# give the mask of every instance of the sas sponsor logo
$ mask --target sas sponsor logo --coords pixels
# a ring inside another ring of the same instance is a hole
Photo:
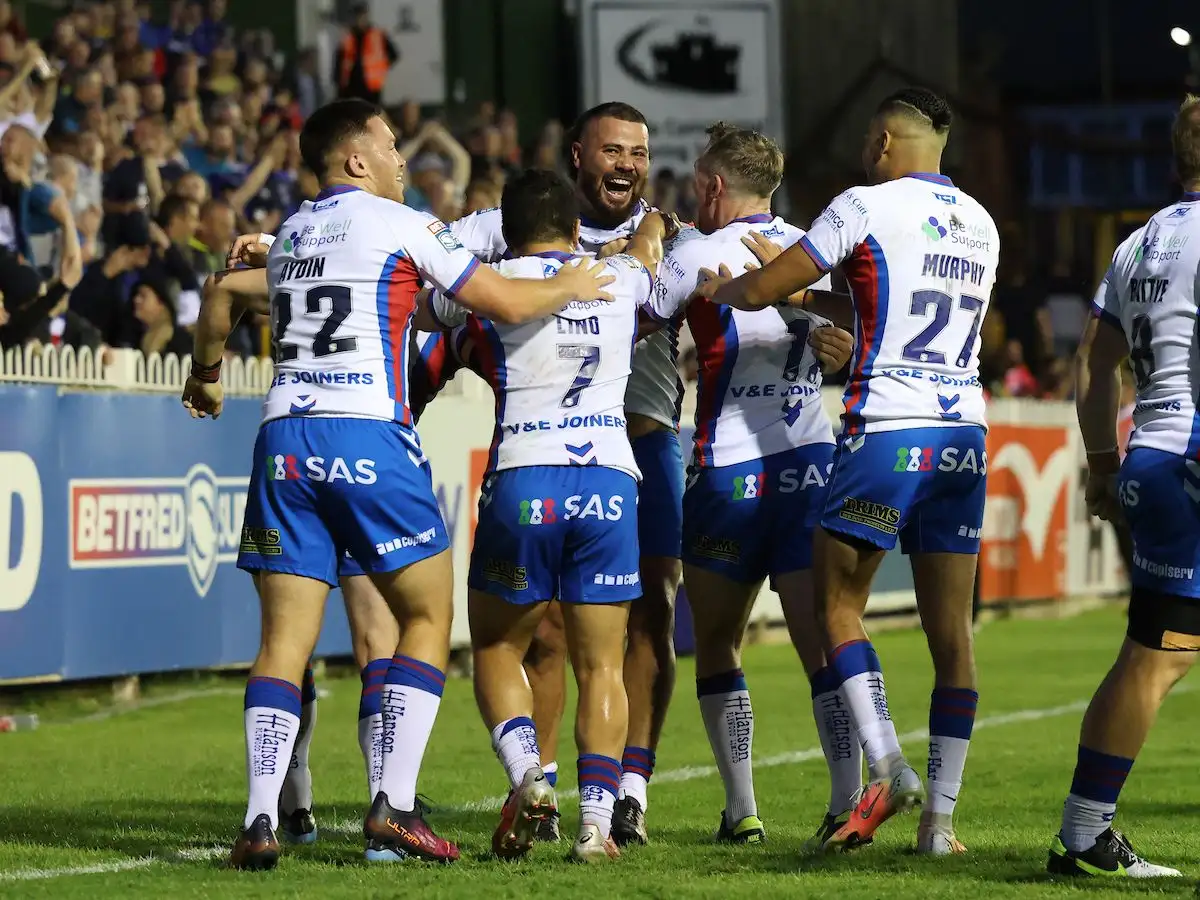
[[[377,482],[376,463],[373,459],[355,459],[350,462],[339,456],[328,461],[323,457],[314,456],[305,458],[302,467],[295,455],[289,454],[275,454],[266,456],[266,473],[270,480],[278,481],[299,480],[303,478],[318,482],[328,482],[343,481],[363,485],[371,485]]]
[[[567,497],[560,507],[553,498],[522,500],[519,505],[520,512],[518,522],[522,525],[553,524],[561,519],[567,521],[578,519],[595,518],[605,521],[618,522],[623,516],[624,497],[617,495],[609,496],[606,501],[600,494],[593,494],[586,499],[581,495],[574,495]]]
[[[95,479],[73,479],[68,483],[69,547],[68,561],[71,568],[126,568],[138,566],[185,566],[197,594],[202,597],[210,590],[219,562],[234,562],[244,534],[242,529],[248,479],[244,477],[217,477],[209,467],[198,463],[183,478]]]
[[[968,448],[964,451],[955,447],[945,447],[937,460],[936,469],[941,472],[978,474],[984,476],[987,472],[987,451],[977,455],[973,448]],[[933,449],[928,447],[899,447],[897,451],[897,457],[893,468],[893,472],[927,472],[935,469]]]

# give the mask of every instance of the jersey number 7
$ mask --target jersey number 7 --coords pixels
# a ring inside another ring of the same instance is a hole
[[[574,408],[579,404],[583,390],[590,385],[596,375],[601,358],[601,351],[598,345],[562,344],[557,346],[557,356],[559,360],[579,361],[579,369],[570,388],[565,393],[560,403],[560,408]]]

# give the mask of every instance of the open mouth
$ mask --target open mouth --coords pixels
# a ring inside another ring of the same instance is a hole
[[[602,192],[608,201],[615,206],[623,205],[631,199],[633,188],[633,179],[620,175],[613,174],[605,176],[601,183]]]

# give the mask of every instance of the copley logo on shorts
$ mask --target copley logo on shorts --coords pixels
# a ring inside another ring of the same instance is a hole
[[[139,566],[186,566],[197,595],[204,596],[210,590],[219,562],[235,562],[241,538],[248,479],[244,477],[217,477],[207,465],[197,464],[181,478],[71,479],[68,488],[70,535],[69,564],[71,568],[127,568]]]

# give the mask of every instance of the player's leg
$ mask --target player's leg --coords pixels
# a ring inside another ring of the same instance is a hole
[[[754,719],[749,690],[741,664],[741,647],[748,618],[767,572],[770,524],[762,503],[763,477],[759,461],[694,472],[684,497],[683,569],[688,601],[692,611],[696,661],[696,691],[709,742],[724,785],[726,798],[716,836],[718,842],[759,843],[765,840],[765,828],[759,816],[753,783],[752,754]]]
[[[927,778],[928,797],[918,831],[918,852],[936,855],[966,852],[954,833],[953,815],[960,792],[978,702],[973,651],[973,606],[986,488],[986,463],[984,431],[974,427],[906,431],[916,444],[932,450],[932,469],[923,475],[925,485],[900,533],[901,550],[910,556],[917,604],[934,666],[934,683],[930,700]]]
[[[416,799],[417,779],[444,690],[453,607],[453,577],[448,535],[433,492],[431,472],[412,433],[399,425],[363,420],[319,420],[325,435],[324,455],[330,475],[324,484],[323,509],[337,527],[335,538],[367,573],[397,620],[400,635],[381,689],[383,759],[380,774],[380,788],[364,823],[368,861],[390,862],[410,856],[447,863],[458,858],[458,848],[436,835],[424,820],[424,812]]]
[[[856,737],[846,697],[832,668],[827,664],[822,636],[817,625],[812,567],[813,534],[824,508],[828,475],[831,469],[833,445],[817,443],[766,458],[764,468],[768,479],[767,514],[771,523],[768,535],[771,545],[768,569],[773,589],[778,593],[789,634],[809,681],[814,721],[830,776],[830,798],[826,813],[812,838],[804,846],[809,850],[819,849],[827,838],[846,822],[862,786],[862,749]]]
[[[618,846],[647,843],[645,816],[648,806],[648,784],[654,772],[657,748],[675,685],[676,665],[674,646],[674,601],[682,577],[681,548],[683,471],[678,434],[672,430],[656,430],[632,441],[635,457],[643,476],[638,503],[641,597],[631,605],[624,669],[624,676],[629,708],[629,730],[622,758],[621,788],[614,812],[612,835]]]
[[[301,687],[301,704],[300,725],[287,774],[280,796],[279,811],[280,834],[288,843],[307,844],[317,841],[318,832],[313,810],[313,798],[312,779],[309,756],[317,718],[318,700],[311,659],[303,672]]]
[[[230,864],[237,868],[258,869],[273,868],[280,854],[277,837],[280,796],[300,727],[303,676],[319,633],[326,596],[335,579],[336,559],[333,539],[318,512],[313,486],[302,477],[293,451],[306,449],[308,437],[304,425],[293,420],[279,420],[265,424],[256,441],[238,562],[239,567],[255,572],[261,610],[260,648],[247,681],[244,704],[249,799],[242,832],[231,851]]]
[[[556,786],[558,769],[557,756],[561,723],[566,703],[567,642],[563,622],[562,612],[557,601],[551,601],[539,624],[523,664],[533,695],[534,718],[539,732],[543,768],[552,784]],[[556,825],[552,824],[544,830],[543,839],[557,841],[558,837]]]
[[[566,470],[575,483],[573,493],[580,498],[578,512],[570,513],[569,529],[561,560],[560,593],[569,650],[579,695],[575,726],[580,807],[579,829],[569,857],[578,863],[606,862],[620,856],[611,834],[612,817],[621,778],[620,756],[625,745],[628,726],[628,709],[623,674],[629,603],[641,593],[638,568],[637,483],[631,475],[613,469],[585,467]]]
[[[516,858],[529,852],[542,824],[558,815],[554,791],[543,770],[535,719],[535,699],[522,665],[550,598],[557,594],[563,542],[566,531],[564,500],[572,493],[563,481],[564,471],[553,466],[504,470],[489,477],[483,487],[469,575],[469,613],[474,665],[474,687],[478,707],[492,740],[492,746],[508,777],[509,793],[493,836],[492,851],[502,858]]]
[[[842,850],[865,843],[879,826],[897,812],[908,810],[924,800],[920,777],[905,761],[888,708],[881,663],[865,631],[863,618],[873,577],[886,551],[895,546],[900,528],[921,484],[921,466],[929,463],[921,455],[913,459],[906,431],[844,437],[836,449],[824,512],[814,536],[813,570],[817,618],[836,685],[849,706],[857,737],[867,759],[869,782],[848,822],[825,841],[824,850]]]
[[[383,726],[381,703],[383,687],[400,634],[396,618],[375,586],[353,559],[344,557],[340,561],[339,580],[350,630],[354,659],[359,668],[361,685],[357,735],[364,763],[368,792],[368,803],[372,802],[378,792],[382,770],[383,748],[382,740]]]
[[[1133,584],[1126,637],[1116,660],[1094,696],[1084,717],[1070,793],[1064,805],[1061,829],[1050,851],[1048,869],[1056,874],[1146,877],[1179,875],[1178,870],[1150,863],[1138,857],[1125,837],[1111,827],[1121,789],[1171,687],[1192,668],[1200,648],[1200,570],[1200,510],[1184,488],[1195,485],[1182,457],[1138,447],[1126,459],[1120,474],[1120,498],[1131,527],[1137,563],[1132,570]]]

